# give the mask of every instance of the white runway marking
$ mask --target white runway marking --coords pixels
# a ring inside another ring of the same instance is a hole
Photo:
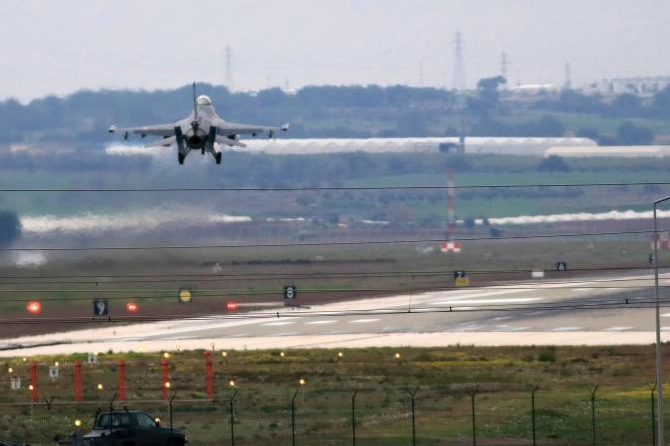
[[[466,293],[461,297],[451,297],[448,302],[454,302],[464,300],[473,300],[482,297],[488,297],[506,294],[509,294],[521,292],[523,290],[511,289],[502,289],[504,290],[499,290],[483,292],[470,292]],[[443,295],[439,295],[440,299],[444,297]],[[524,291],[536,291],[528,289]],[[454,292],[449,294],[455,294]],[[435,298],[439,298],[436,295]]]
[[[368,323],[377,322],[381,320],[382,319],[376,318],[374,319],[361,319],[349,321],[349,323]]]
[[[306,322],[306,325],[318,325],[336,323],[337,321],[335,320],[319,320],[321,321],[316,321]]]
[[[438,305],[457,306],[463,304],[467,304],[471,305],[476,304],[490,304],[507,303],[511,304],[518,303],[525,303],[535,301],[542,300],[542,298],[503,298],[499,299],[470,299],[454,300],[438,302],[433,304]]]
[[[564,327],[558,327],[548,330],[554,332],[559,332],[576,331],[580,330],[584,327],[571,327],[568,326]]]
[[[495,327],[493,331],[513,332],[524,331],[529,329],[529,327],[519,327],[507,325],[499,325]]]
[[[260,324],[262,326],[279,326],[290,325],[294,323],[294,321],[283,321],[279,322],[271,322]]]
[[[604,330],[606,331],[626,331],[634,329],[636,327],[628,326],[615,326],[613,327],[609,327]]]

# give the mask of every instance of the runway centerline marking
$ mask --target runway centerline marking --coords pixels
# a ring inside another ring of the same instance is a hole
[[[337,322],[336,320],[321,320],[319,321],[314,321],[306,322],[306,325],[316,325],[325,324],[329,324]]]
[[[349,321],[349,323],[368,323],[377,322],[381,320],[382,319],[376,318],[372,319],[360,319]]]

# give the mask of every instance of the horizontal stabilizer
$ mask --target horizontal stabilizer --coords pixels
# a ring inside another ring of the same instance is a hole
[[[229,146],[246,147],[246,145],[238,140],[236,139],[232,139],[222,135],[217,135],[215,140],[219,143],[229,145]]]
[[[161,139],[145,145],[145,147],[170,146],[169,145],[176,143],[177,138],[175,137],[177,136],[173,136],[167,138]]]

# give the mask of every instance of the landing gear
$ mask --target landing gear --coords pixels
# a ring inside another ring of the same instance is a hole
[[[216,152],[215,155],[216,164],[220,164],[221,162],[222,157],[222,153],[220,152]]]
[[[184,163],[185,155],[180,152],[178,154],[178,161],[181,166]]]

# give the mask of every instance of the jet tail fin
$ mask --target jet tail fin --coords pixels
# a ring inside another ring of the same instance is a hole
[[[193,92],[193,102],[194,114],[196,121],[198,117],[197,105],[196,90],[196,84],[194,81],[192,86]]]

